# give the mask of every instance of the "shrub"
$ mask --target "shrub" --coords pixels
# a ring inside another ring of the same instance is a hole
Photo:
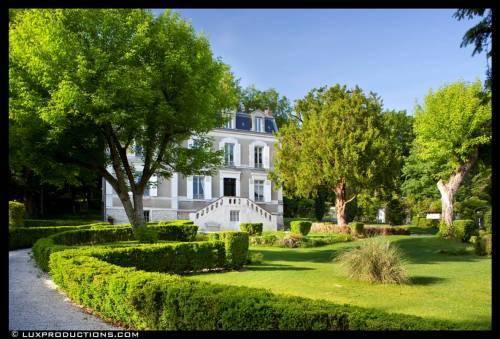
[[[247,264],[261,264],[264,258],[263,254],[260,252],[249,252],[249,258],[248,256]]]
[[[24,204],[16,201],[9,201],[9,227],[15,228],[24,226],[24,220],[25,208]]]
[[[453,226],[454,238],[459,239],[464,242],[468,242],[471,236],[476,235],[478,234],[478,230],[473,220],[454,220],[453,222]]]
[[[277,243],[280,239],[277,235],[271,234],[265,234],[261,236],[254,236],[250,237],[250,244],[253,245],[257,245],[272,246]]]
[[[363,234],[364,226],[364,224],[360,222],[351,222],[349,225],[353,234],[359,235]]]
[[[388,203],[386,207],[386,218],[387,222],[391,225],[399,225],[403,224],[403,223],[405,216],[404,206],[401,203],[399,199],[393,199],[388,202]]]
[[[363,231],[363,232],[367,237],[371,237],[381,235],[409,235],[410,231],[407,227],[403,226],[364,226]]]
[[[198,226],[194,225],[192,221],[177,220],[179,221],[167,222],[159,222],[159,224],[150,226],[158,231],[158,235],[160,240],[178,241],[194,241],[198,230]],[[187,223],[191,222],[191,224]]]
[[[105,224],[110,225],[110,224],[101,220],[77,219],[49,219],[45,220],[39,219],[25,219],[25,227],[42,227],[65,226],[76,226],[94,224]]]
[[[301,242],[300,243],[300,247],[318,247],[332,244],[342,242],[347,242],[352,240],[352,238],[350,234],[333,234],[328,236],[314,237],[303,237]]]
[[[220,241],[213,242],[196,242],[168,243],[117,248],[103,248],[91,249],[91,255],[118,266],[130,267],[134,267],[140,270],[155,272],[162,272],[179,273],[194,272],[207,269],[222,268],[225,263],[225,255],[224,244]],[[76,253],[83,253],[81,249],[75,249]]]
[[[303,237],[301,234],[294,234],[293,233],[285,235],[281,241],[280,245],[283,247],[294,248],[300,247]]]
[[[86,244],[93,245],[95,244],[131,240],[135,238],[131,227],[117,227],[115,228],[110,228],[93,230],[89,229],[78,229],[61,232],[59,231],[56,233],[44,238],[38,239],[33,246],[33,254],[36,262],[42,270],[47,271],[50,257],[52,253],[64,250],[69,248],[72,246]]]
[[[439,224],[439,228],[438,235],[443,238],[450,238],[452,235],[450,231],[451,231],[448,225],[443,221],[442,220]]]
[[[134,231],[135,238],[141,243],[154,243],[158,241],[158,231],[151,226],[139,226],[141,227],[137,227]]]
[[[229,268],[237,269],[242,267],[245,263],[248,257],[249,237],[248,233],[244,232],[226,231],[222,232],[218,232],[210,233],[209,240],[214,241],[219,240],[223,241],[225,245],[226,257],[226,266]]]
[[[490,207],[485,213],[483,217],[483,226],[486,231],[491,233],[492,231],[492,210]]]
[[[290,222],[291,230],[291,232],[296,234],[307,235],[310,231],[312,223],[310,221],[296,220],[295,220]]]
[[[492,253],[492,235],[491,233],[489,234],[484,234],[480,236],[473,236],[471,237],[471,241],[474,245],[475,251],[477,255],[481,255],[482,256],[487,255],[491,255]]]
[[[336,224],[330,223],[323,223],[317,222],[319,223],[313,223],[311,227],[311,232],[320,233],[342,233],[349,234],[351,229],[347,226],[340,226]]]
[[[385,239],[369,239],[362,244],[360,248],[355,249],[342,253],[338,259],[342,266],[346,268],[350,278],[372,282],[385,283],[394,283],[399,284],[406,283],[408,279],[401,253],[398,248]]]
[[[252,235],[261,235],[263,230],[263,223],[241,223],[240,226],[241,231],[246,232],[251,236]]]
[[[93,225],[83,225],[81,226],[65,226],[43,227],[21,227],[17,228],[9,229],[9,250],[12,250],[32,247],[38,239],[42,238],[58,233],[73,230],[90,229]]]
[[[428,219],[424,217],[414,217],[412,220],[412,225],[418,227],[423,227],[423,228],[427,227],[431,228],[432,227],[439,227],[440,221],[441,220],[435,219]]]
[[[456,329],[459,325],[449,321],[426,319],[411,315],[391,314],[378,310],[346,305],[339,305],[329,302],[289,296],[276,295],[263,289],[215,284],[187,279],[170,274],[138,271],[134,268],[116,266],[79,251],[62,251],[51,256],[50,265],[53,280],[73,301],[92,309],[103,317],[109,318],[135,329],[172,330],[421,330]]]

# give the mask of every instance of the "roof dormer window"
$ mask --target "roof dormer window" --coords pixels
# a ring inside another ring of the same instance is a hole
[[[264,132],[264,119],[261,117],[256,117],[255,120],[255,131],[258,132]]]

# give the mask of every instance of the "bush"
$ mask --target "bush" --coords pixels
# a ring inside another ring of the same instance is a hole
[[[313,223],[311,227],[311,232],[320,233],[340,233],[349,234],[350,230],[349,226],[340,226],[336,224],[330,223],[321,223],[317,222],[319,223]]]
[[[241,268],[247,260],[248,256],[249,240],[249,235],[245,232],[225,231],[223,232],[218,232],[210,233],[209,238],[210,241],[214,241],[219,240],[223,241],[225,245],[226,257],[226,265],[228,268],[237,269]]]
[[[273,234],[265,234],[261,236],[254,236],[250,237],[250,244],[252,245],[274,246],[280,239],[277,235]]]
[[[435,227],[439,227],[440,221],[441,220],[435,219],[428,219],[424,217],[414,217],[412,220],[412,225],[418,227],[424,227],[422,228],[428,227],[430,228]]]
[[[260,252],[249,252],[249,258],[248,256],[247,264],[261,264],[264,258],[263,254]]]
[[[263,230],[263,223],[241,223],[240,226],[241,231],[246,232],[251,236],[254,235],[261,235]]]
[[[350,278],[372,282],[385,283],[394,283],[399,284],[406,283],[408,279],[401,253],[398,248],[385,239],[369,239],[362,244],[360,248],[355,249],[342,253],[338,259],[342,266],[346,268]]]
[[[328,236],[314,237],[303,237],[300,243],[300,247],[307,247],[305,248],[313,247],[317,247],[324,246],[336,243],[352,241],[352,238],[350,234],[333,234]]]
[[[161,222],[157,225],[152,225],[149,227],[156,229],[160,240],[179,241],[194,241],[198,230],[198,226],[192,224],[192,221],[186,221],[182,220],[183,221]],[[191,224],[187,223],[191,222]]]
[[[25,227],[42,227],[65,226],[76,226],[94,224],[103,224],[105,223],[101,220],[75,219],[49,219],[45,220],[39,219],[25,219]],[[111,225],[110,224],[106,222],[107,225]]]
[[[158,231],[151,226],[139,226],[141,227],[137,227],[134,231],[135,238],[141,243],[154,243],[158,241]]]
[[[453,236],[457,239],[459,239],[464,242],[468,242],[471,236],[476,235],[478,235],[478,230],[473,220],[454,220],[453,223],[453,232],[454,232]]]
[[[24,204],[16,201],[9,201],[9,228],[13,228],[22,227],[24,226],[24,222],[25,208]]]
[[[35,260],[41,269],[45,271],[48,271],[49,260],[52,253],[64,250],[72,247],[72,246],[85,244],[92,245],[102,243],[133,240],[135,238],[131,227],[117,227],[115,228],[110,228],[93,230],[89,229],[83,229],[71,230],[63,232],[59,231],[56,233],[44,238],[38,239],[33,246],[33,253]]]
[[[312,223],[309,221],[295,220],[290,222],[291,230],[291,232],[296,234],[307,235],[310,231]]]
[[[470,242],[474,244],[474,246],[476,254],[482,256],[487,255],[491,255],[492,253],[492,235],[491,233],[489,234],[483,234],[480,236],[473,236],[471,237]]]
[[[492,210],[490,207],[485,213],[483,217],[483,226],[486,231],[491,233],[492,231]]]
[[[409,229],[407,227],[403,226],[365,226],[364,225],[363,232],[367,237],[371,237],[381,235],[407,235],[411,234]]]
[[[364,224],[360,222],[351,222],[349,225],[350,228],[353,234],[359,235],[363,234],[364,226]]]
[[[404,207],[401,203],[399,199],[393,199],[388,202],[388,203],[386,207],[386,218],[387,222],[391,225],[399,225],[403,224],[405,217],[405,212]]]
[[[43,227],[21,227],[17,228],[9,229],[9,250],[12,250],[32,247],[38,239],[42,238],[58,233],[73,230],[90,229],[93,225],[83,225],[81,226],[65,226]]]
[[[83,252],[70,250],[53,254],[50,261],[50,268],[54,282],[75,302],[91,309],[102,316],[136,329],[171,330],[422,330],[455,329],[460,325],[448,321],[425,319],[413,315],[391,314],[376,310],[347,305],[338,305],[330,302],[297,297],[276,295],[263,289],[213,284],[184,278],[170,274],[139,271],[134,268],[113,265]]]
[[[295,248],[300,247],[302,242],[303,236],[300,234],[295,234],[291,233],[286,235],[281,239],[280,246],[285,247],[291,248]]]
[[[154,272],[163,272],[178,273],[194,272],[208,269],[223,268],[225,263],[225,255],[224,244],[220,241],[213,242],[196,242],[168,243],[130,247],[114,248],[103,248],[91,249],[90,253],[93,256],[115,265],[126,267],[134,267],[139,270]],[[80,254],[85,250],[79,249],[74,250]]]

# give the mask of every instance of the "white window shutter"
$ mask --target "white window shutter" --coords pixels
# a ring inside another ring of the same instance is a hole
[[[149,181],[149,183],[153,184],[149,186],[149,195],[152,196],[157,196],[158,188],[157,186],[158,182],[158,178],[156,174],[153,174]]]
[[[234,160],[235,166],[241,166],[241,160],[240,153],[241,155],[240,149],[241,151],[241,147],[240,143],[236,143],[234,147]]]
[[[205,176],[204,181],[204,198],[208,200],[208,199],[212,199],[212,180],[211,176]]]
[[[255,159],[254,148],[254,144],[251,143],[249,146],[249,163],[248,163],[251,168],[255,167]]]
[[[255,200],[254,193],[254,182],[252,178],[250,178],[249,181],[249,200],[250,198],[253,202]]]
[[[193,176],[188,176],[187,179],[187,198],[189,199],[193,199]]]
[[[270,167],[270,147],[267,145],[266,145],[263,150],[263,164],[264,168],[269,169]]]
[[[107,195],[114,194],[114,191],[111,185],[107,180],[106,183],[106,193]]]
[[[264,185],[264,201],[267,202],[271,202],[271,181],[269,180],[265,180]]]

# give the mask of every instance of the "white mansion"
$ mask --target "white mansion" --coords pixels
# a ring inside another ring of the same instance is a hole
[[[239,230],[239,224],[245,222],[263,222],[265,230],[275,230],[283,228],[283,212],[282,189],[275,186],[266,176],[273,163],[274,145],[276,141],[274,134],[278,129],[271,112],[256,111],[251,113],[234,113],[231,120],[227,122],[223,128],[216,128],[207,134],[213,139],[213,149],[224,150],[224,164],[214,176],[185,176],[175,172],[169,180],[154,176],[149,180],[156,183],[144,192],[144,212],[146,220],[152,221],[157,220],[190,219],[203,231],[220,230]],[[128,223],[123,206],[110,184],[103,179],[103,193],[104,215],[112,217],[116,223]],[[140,154],[128,153],[129,159],[137,170],[142,170]],[[193,140],[185,140],[184,147],[189,147]]]

